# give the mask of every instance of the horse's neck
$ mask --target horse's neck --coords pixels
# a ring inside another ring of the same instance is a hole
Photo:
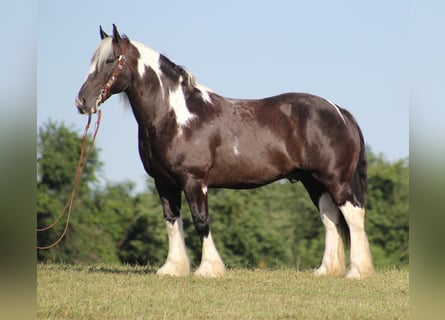
[[[185,123],[194,116],[188,108],[190,95],[191,92],[201,91],[201,98],[205,103],[210,102],[209,89],[195,83],[193,76],[182,68],[172,62],[167,58],[154,52],[150,49],[139,45],[138,50],[146,55],[142,61],[151,67],[145,69],[143,74],[140,70],[140,60],[137,62],[138,70],[134,70],[134,73],[131,78],[131,83],[127,90],[127,94],[135,116],[138,123],[156,130],[167,127],[180,126]]]
[[[126,93],[134,115],[139,125],[152,128],[157,128],[158,124],[168,119],[168,114],[169,110],[165,95],[165,89],[163,89],[163,85],[159,79],[153,79],[149,82],[144,78],[141,79],[138,75],[135,75],[132,85],[127,88]]]

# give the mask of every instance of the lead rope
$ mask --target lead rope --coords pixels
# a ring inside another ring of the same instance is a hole
[[[92,117],[90,113],[88,119],[84,132],[82,140],[82,144],[79,159],[77,166],[76,175],[71,195],[62,211],[61,212],[53,223],[45,227],[41,228],[37,228],[37,232],[42,232],[50,229],[54,227],[68,209],[68,213],[67,218],[65,225],[64,231],[56,241],[50,245],[46,246],[37,246],[37,250],[44,250],[52,248],[59,244],[66,234],[70,220],[72,207],[74,199],[75,194],[80,180],[81,175],[86,163],[89,156],[92,150],[94,143],[100,124],[101,114],[101,110],[98,110],[98,117],[95,125],[95,129],[92,138],[91,142],[84,157],[84,153],[86,145],[88,133]]]

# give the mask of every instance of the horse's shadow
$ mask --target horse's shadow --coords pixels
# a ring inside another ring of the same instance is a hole
[[[86,266],[83,270],[89,273],[115,274],[122,274],[143,275],[148,275],[156,273],[156,268],[152,266],[146,265],[148,266],[132,265],[94,265],[90,266]]]

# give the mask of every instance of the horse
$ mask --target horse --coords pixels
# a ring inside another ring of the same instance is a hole
[[[194,275],[205,277],[219,277],[224,275],[226,268],[213,242],[208,209],[208,188],[246,189],[260,187],[281,179],[302,183],[320,214],[325,230],[325,247],[320,267],[313,271],[315,275],[343,276],[354,279],[370,276],[374,269],[365,228],[365,197],[367,186],[367,164],[363,134],[351,113],[326,99],[307,93],[286,93],[262,99],[233,99],[224,97],[196,82],[193,75],[161,54],[139,42],[131,40],[125,35],[121,36],[114,24],[111,36],[100,27],[100,42],[93,55],[86,79],[77,95],[75,103],[80,114],[93,114],[112,95],[122,93],[127,97],[138,126],[139,154],[145,170],[153,179],[161,203],[168,236],[168,254],[165,262],[157,272],[158,275],[185,276],[191,273],[190,261],[186,252],[181,214],[181,194],[184,192],[202,248],[201,262]],[[346,270],[345,257],[345,245],[350,248],[350,267]]]

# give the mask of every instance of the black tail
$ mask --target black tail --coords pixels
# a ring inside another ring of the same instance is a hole
[[[349,249],[350,247],[350,231],[346,221],[343,215],[340,210],[339,208],[339,221],[338,228],[339,232],[344,244],[345,249]]]
[[[357,126],[360,138],[360,150],[359,159],[354,173],[350,183],[354,198],[354,204],[363,208],[365,207],[365,200],[367,189],[367,168],[366,151],[364,139],[361,129]],[[346,248],[350,249],[350,231],[343,215],[344,214],[340,214],[339,229],[342,238]]]
[[[363,208],[365,207],[367,187],[367,169],[366,150],[363,135],[359,127],[357,126],[360,138],[360,153],[358,163],[352,178],[350,184],[354,197],[354,205],[357,205]]]

